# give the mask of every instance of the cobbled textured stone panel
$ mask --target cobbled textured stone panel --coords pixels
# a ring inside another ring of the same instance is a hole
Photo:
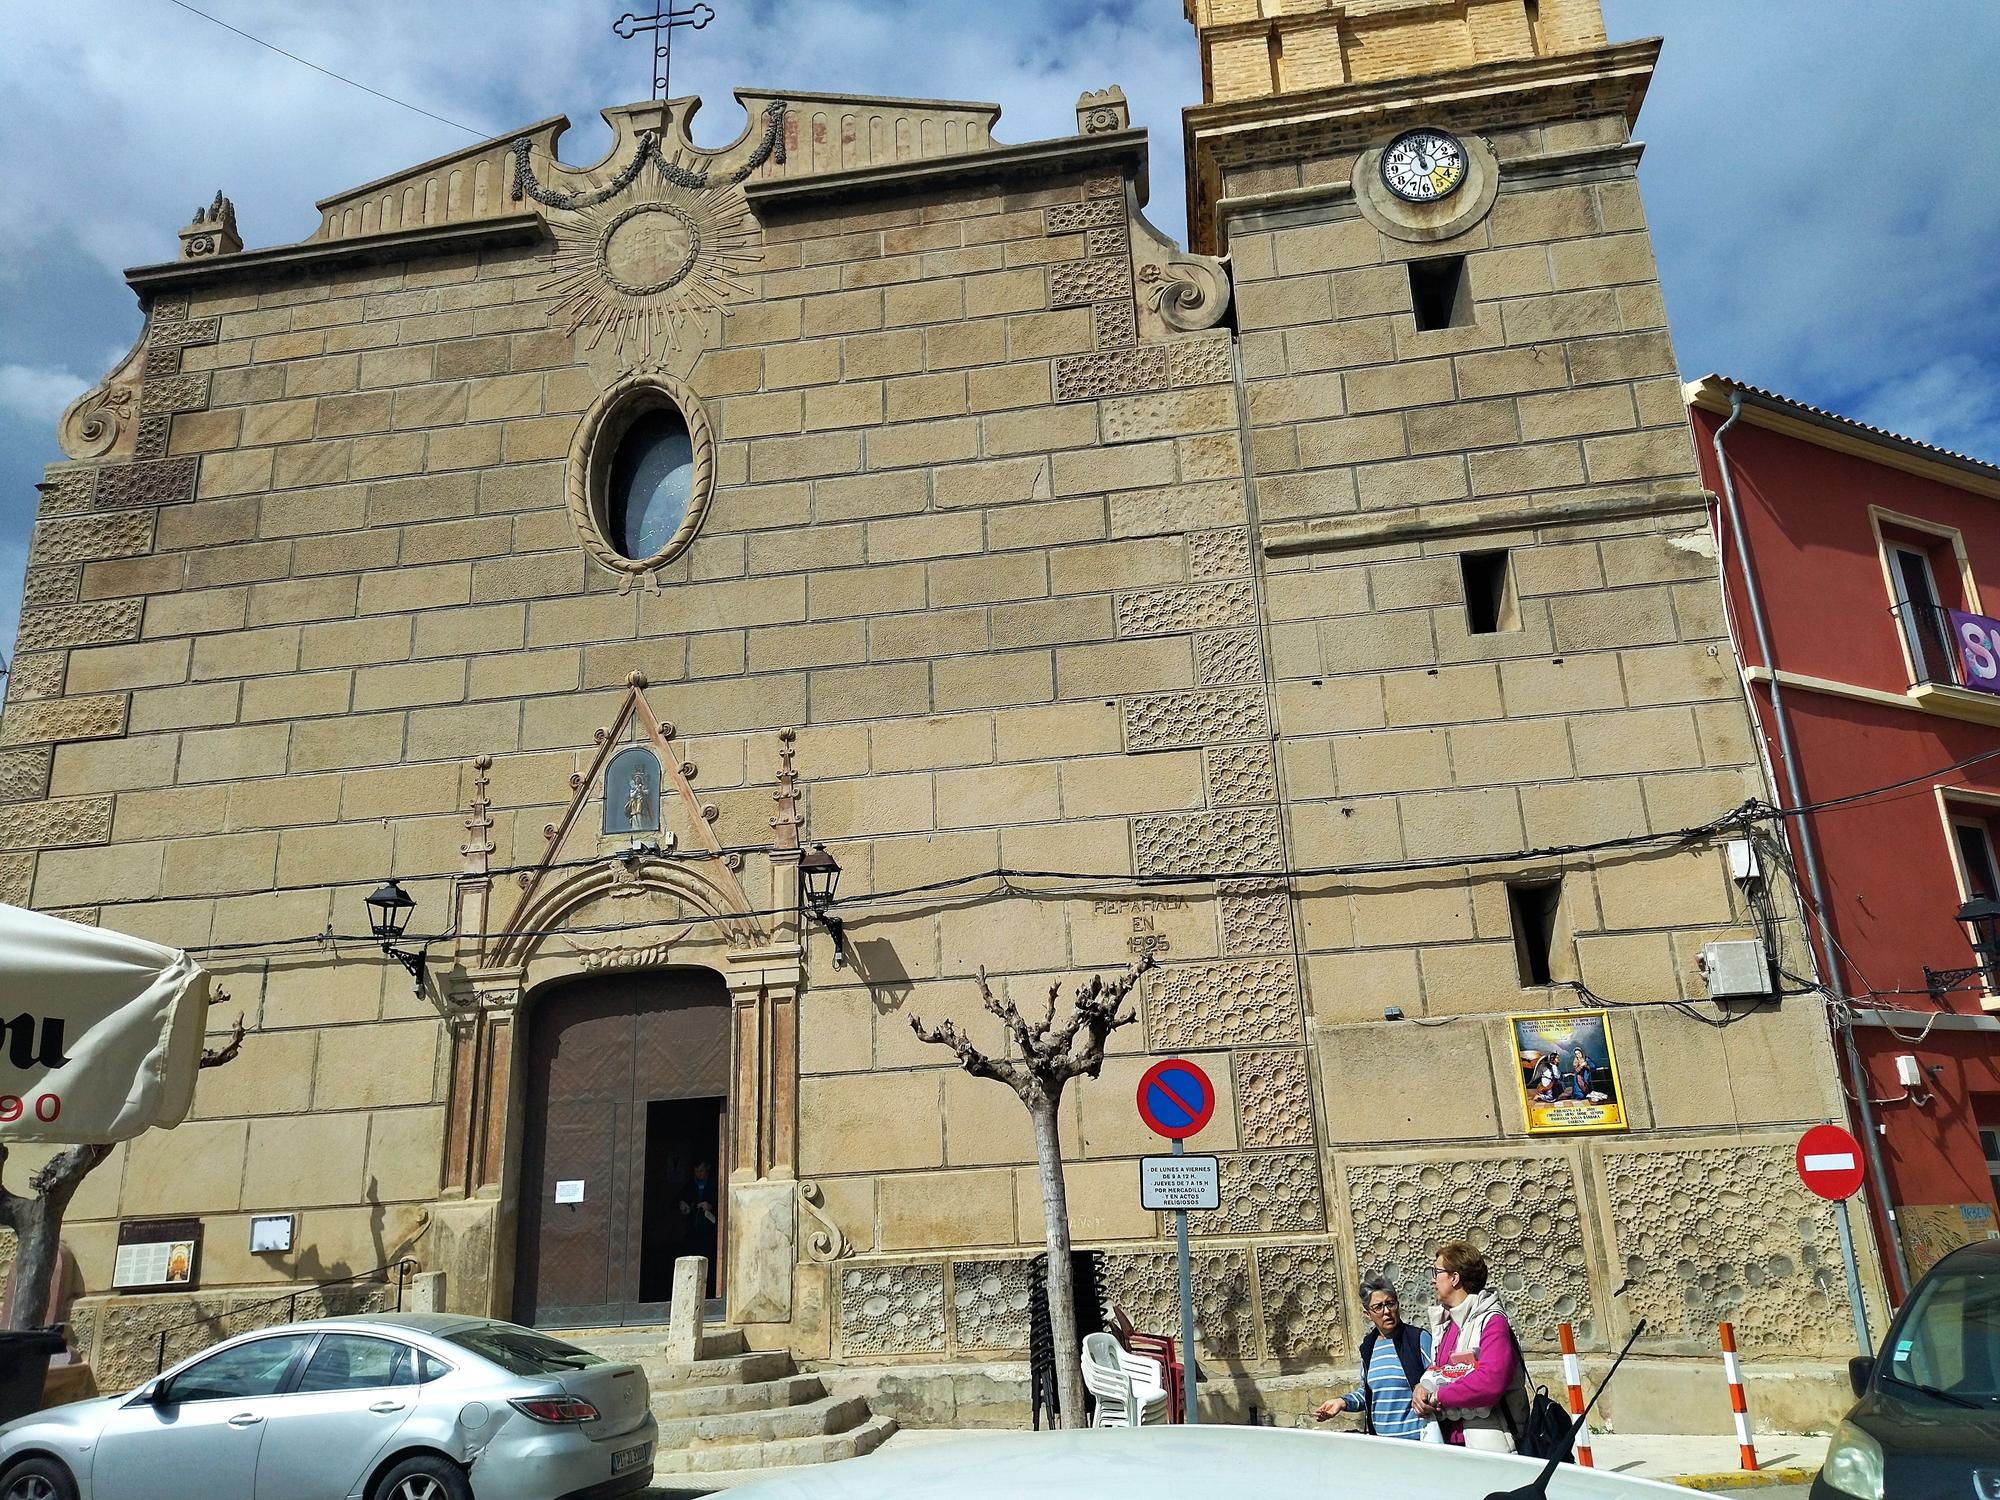
[[[1234,424],[1234,406],[1227,393],[1160,391],[1107,400],[1100,411],[1101,432],[1105,443],[1123,443],[1181,436]]]
[[[36,857],[31,854],[0,855],[0,903],[26,907],[30,903]]]
[[[1233,1055],[1235,1094],[1240,1117],[1240,1138],[1245,1146],[1261,1147],[1311,1146],[1316,1142],[1308,1078],[1307,1054],[1302,1048],[1266,1051],[1243,1050]]]
[[[106,468],[99,473],[95,498],[95,508],[106,509],[181,503],[193,500],[197,473],[197,461],[192,455]]]
[[[1196,637],[1196,681],[1204,687],[1233,686],[1262,680],[1263,664],[1260,639],[1255,629],[1202,634]],[[1246,582],[1242,587],[1247,596],[1249,586]]]
[[[1138,817],[1133,820],[1133,836],[1137,873],[1144,875],[1183,874],[1278,870],[1283,864],[1278,811],[1267,806],[1210,810],[1200,813]]]
[[[1846,1285],[1831,1205],[1808,1193],[1797,1178],[1792,1147],[1773,1145],[1611,1153],[1605,1157],[1616,1257],[1632,1284],[1625,1301],[1632,1317],[1648,1319],[1649,1337],[1680,1338],[1705,1349],[1713,1344],[1717,1322],[1731,1321],[1741,1348],[1819,1353],[1851,1352]]]
[[[1250,688],[1153,695],[1135,695],[1122,700],[1126,748],[1131,752],[1192,747],[1268,737],[1265,695],[1260,689]]]
[[[1330,1358],[1344,1361],[1348,1354],[1345,1321],[1347,1279],[1352,1273],[1340,1247],[1332,1242],[1298,1245],[1258,1245],[1255,1250],[1268,1353],[1272,1359],[1322,1362]]]
[[[10,702],[53,698],[61,695],[66,671],[67,657],[64,653],[44,653],[31,656],[16,657],[6,679],[5,699]]]
[[[143,415],[139,420],[134,447],[134,457],[144,460],[166,458],[169,449],[172,417],[164,414]]]
[[[179,348],[216,342],[219,331],[219,319],[213,317],[200,319],[157,321],[147,330],[147,341],[150,348]]]
[[[1094,258],[1108,256],[1127,256],[1129,252],[1129,237],[1123,224],[1096,227],[1088,230],[1085,239],[1087,255]]]
[[[67,466],[53,466],[46,470],[41,492],[40,515],[47,516],[77,514],[90,508],[98,471],[95,467]]]
[[[10,704],[0,719],[0,745],[18,745],[84,740],[116,737],[124,733],[128,699],[122,694]]]
[[[52,749],[46,745],[0,752],[0,802],[10,803],[40,799],[46,795],[52,759]]]
[[[1226,382],[1232,379],[1233,373],[1230,338],[1226,335],[1178,341],[1168,345],[1170,382],[1175,388]]]
[[[1211,747],[1205,755],[1205,780],[1208,803],[1213,807],[1271,802],[1276,800],[1277,792],[1273,754],[1269,744],[1253,743]]]
[[[1086,198],[1098,198],[1109,197],[1123,200],[1125,189],[1124,179],[1120,175],[1113,174],[1086,179],[1084,185],[1084,194]]]
[[[145,381],[141,391],[140,408],[142,415],[165,414],[204,409],[209,399],[210,378],[207,373],[185,373],[180,375]]]
[[[841,1272],[840,1343],[844,1354],[942,1352],[945,1348],[944,1266],[934,1262],[882,1265],[850,1265]]]
[[[1077,232],[1099,227],[1124,224],[1124,204],[1121,198],[1106,196],[1090,199],[1080,204],[1054,204],[1045,210],[1045,231],[1051,235]]]
[[[1137,342],[1136,307],[1130,297],[1092,303],[1094,343],[1099,350],[1124,348]]]
[[[1054,396],[1056,400],[1080,400],[1158,389],[1167,385],[1168,366],[1167,351],[1164,345],[1153,344],[1058,357],[1055,363]]]
[[[72,1322],[79,1348],[87,1356],[101,1391],[129,1391],[155,1374],[162,1332],[166,1333],[165,1362],[169,1366],[225,1339],[286,1322],[294,1315],[301,1320],[387,1311],[395,1306],[395,1290],[379,1284],[304,1290],[298,1295],[295,1314],[286,1301],[270,1304],[268,1292],[204,1292],[151,1296],[85,1298],[75,1304]]]
[[[109,839],[112,804],[110,796],[103,796],[0,807],[0,848],[20,849],[103,843]]]
[[[1317,1159],[1313,1152],[1265,1152],[1222,1157],[1220,1164],[1220,1209],[1191,1219],[1192,1232],[1208,1236],[1284,1233],[1324,1229],[1325,1212]]]
[[[142,375],[144,379],[154,379],[175,375],[181,371],[181,348],[178,344],[148,342],[142,363]]]
[[[1224,953],[1231,956],[1267,953],[1288,953],[1294,948],[1289,899],[1282,888],[1251,884],[1227,884],[1218,891]]]
[[[1196,580],[1245,576],[1250,572],[1250,550],[1247,530],[1237,528],[1198,532],[1189,538],[1190,574]]]
[[[28,569],[25,574],[22,600],[23,608],[36,608],[76,603],[78,597],[82,570],[80,565],[60,566]]]
[[[150,306],[149,316],[156,322],[186,319],[192,301],[188,293],[162,293],[156,297]]]
[[[954,1261],[951,1307],[953,1342],[958,1349],[1023,1350],[1029,1346],[1032,1290],[1029,1262],[1023,1259]]]
[[[30,564],[72,563],[137,555],[152,550],[155,514],[148,510],[132,510],[41,522],[35,527],[29,554]]]
[[[22,617],[16,650],[25,651],[128,641],[138,638],[143,601],[133,599],[97,601],[87,604],[27,611]]]
[[[1172,965],[1157,970],[1145,980],[1149,1050],[1158,1051],[1304,1042],[1296,971],[1292,959],[1275,957],[1255,960]]]
[[[1236,1249],[1197,1250],[1191,1254],[1191,1273],[1199,1349],[1212,1357],[1252,1361],[1263,1358],[1253,1304],[1248,1250]],[[1139,1329],[1177,1334],[1179,1323],[1179,1283],[1176,1257],[1168,1251],[1105,1251],[1102,1256],[1106,1299],[1126,1312]]]
[[[1130,266],[1126,258],[1109,256],[1054,264],[1049,267],[1050,307],[1059,308],[1122,298],[1129,300],[1132,294]]]
[[[1449,1240],[1468,1240],[1487,1256],[1493,1280],[1524,1343],[1534,1347],[1555,1345],[1557,1323],[1572,1321],[1580,1339],[1595,1340],[1596,1331],[1575,1179],[1566,1158],[1485,1157],[1353,1166],[1347,1172],[1348,1197],[1354,1224],[1356,1259],[1364,1274],[1387,1274],[1407,1297],[1418,1298],[1429,1285],[1435,1246]]]
[[[1213,584],[1182,584],[1163,588],[1125,591],[1115,595],[1115,611],[1119,636],[1174,634],[1248,622],[1254,619],[1254,603],[1248,581]]]

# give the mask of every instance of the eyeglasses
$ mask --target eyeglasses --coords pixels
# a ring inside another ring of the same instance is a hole
[[[1397,1310],[1399,1304],[1395,1301],[1370,1303],[1367,1309],[1369,1313],[1376,1315],[1383,1314]]]
[[[1436,1267],[1433,1272],[1434,1278],[1444,1276],[1457,1274],[1444,1267]]]

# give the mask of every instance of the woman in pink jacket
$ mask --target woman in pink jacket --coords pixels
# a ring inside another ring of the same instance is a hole
[[[1437,1248],[1433,1281],[1439,1304],[1431,1312],[1433,1355],[1430,1371],[1414,1395],[1413,1405],[1420,1415],[1439,1420],[1447,1442],[1476,1449],[1511,1453],[1517,1451],[1516,1435],[1526,1419],[1525,1367],[1516,1339],[1496,1293],[1488,1285],[1489,1270],[1482,1252],[1466,1242],[1449,1242]]]

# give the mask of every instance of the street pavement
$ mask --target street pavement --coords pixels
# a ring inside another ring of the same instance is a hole
[[[1779,1472],[1792,1475],[1815,1473],[1823,1461],[1828,1442],[1827,1435],[1758,1434],[1757,1450],[1762,1476],[1741,1473],[1735,1436],[1622,1434],[1600,1433],[1594,1437],[1594,1464],[1600,1470],[1668,1482],[1688,1482],[1693,1487],[1760,1500],[1806,1500],[1810,1480],[1794,1484],[1768,1483]],[[685,1477],[694,1488],[659,1487],[648,1493],[657,1500],[689,1500],[786,1470],[762,1470]],[[902,1450],[941,1441],[1002,1435],[998,1429],[900,1429],[878,1451]]]

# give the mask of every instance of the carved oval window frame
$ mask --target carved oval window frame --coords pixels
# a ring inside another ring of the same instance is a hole
[[[632,371],[602,392],[585,412],[571,446],[567,474],[568,510],[585,548],[600,565],[630,581],[652,574],[685,553],[699,530],[715,489],[715,446],[712,427],[698,398],[683,382],[661,371]],[[612,541],[609,486],[610,471],[625,436],[643,414],[670,408],[688,429],[692,472],[687,510],[678,527],[658,551],[642,559],[627,558]]]

